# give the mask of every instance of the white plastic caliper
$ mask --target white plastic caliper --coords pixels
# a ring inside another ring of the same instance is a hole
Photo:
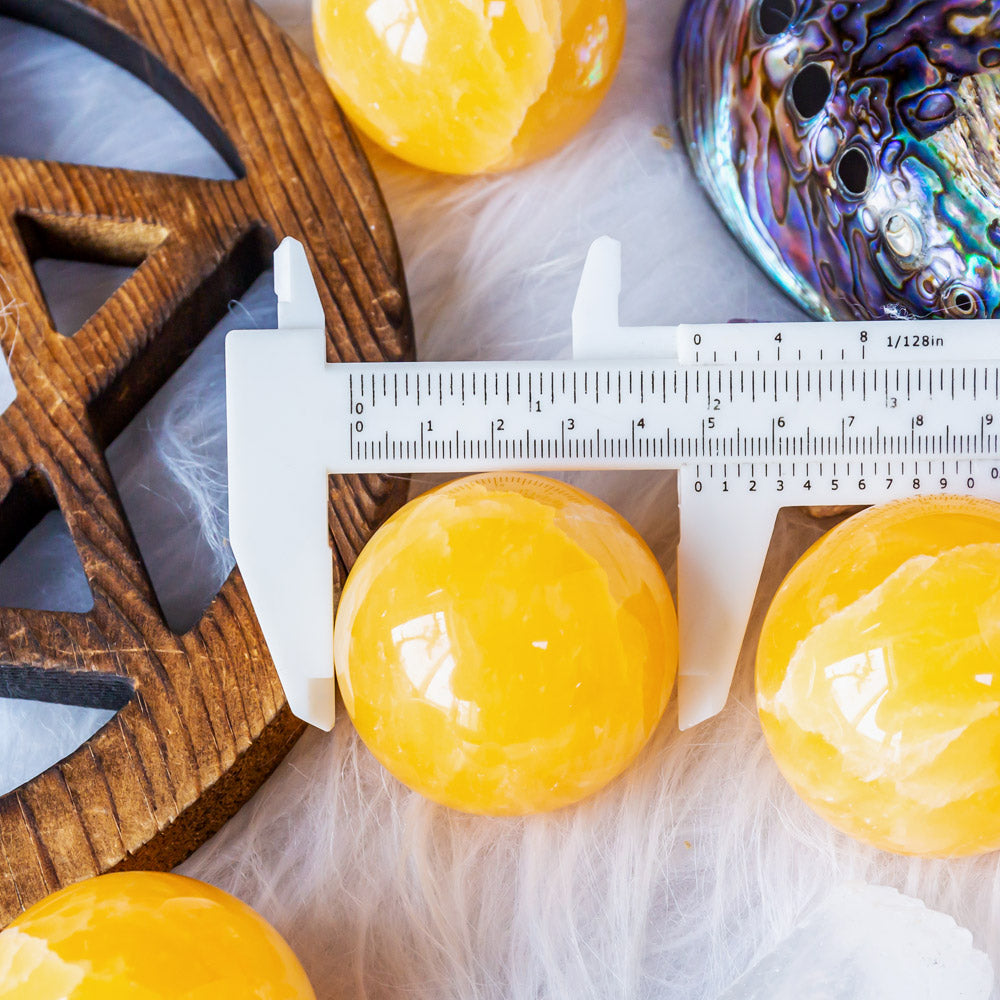
[[[226,340],[231,544],[293,713],[326,730],[334,721],[333,571],[328,524],[327,475],[378,472],[605,469],[677,469],[681,514],[677,592],[680,634],[679,721],[685,729],[717,714],[725,704],[777,512],[782,506],[867,504],[907,495],[942,492],[1000,497],[1000,325],[996,321],[846,322],[623,328],[619,327],[620,246],[604,237],[590,248],[573,312],[574,359],[568,362],[327,364],[324,315],[303,248],[287,238],[274,255],[279,330],[231,332]]]

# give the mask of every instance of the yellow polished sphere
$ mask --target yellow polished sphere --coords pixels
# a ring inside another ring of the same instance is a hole
[[[344,588],[335,628],[335,660],[340,691],[359,734],[378,759],[403,782],[432,799],[464,811],[491,814],[521,814],[565,806],[595,792],[623,770],[646,743],[665,709],[677,667],[676,615],[662,571],[643,541],[617,513],[586,493],[559,482],[524,474],[486,474],[455,481],[412,501],[382,526],[363,551]]]
[[[873,508],[849,519],[814,545],[794,567],[778,590],[764,623],[756,660],[757,703],[764,733],[781,771],[806,802],[836,827],[877,847],[906,854],[937,856],[973,854],[1000,848],[1000,504],[968,498],[942,496],[917,498]]]
[[[108,874],[67,887],[33,906],[0,933],[0,1000],[275,1000],[315,1000],[315,995],[296,956],[274,929],[243,902],[205,883],[171,874],[136,872]]]
[[[596,109],[610,85],[624,43],[625,0],[314,0],[314,34],[321,68],[346,113],[369,137],[402,159],[438,171],[465,174],[513,168],[551,153],[582,127]]]

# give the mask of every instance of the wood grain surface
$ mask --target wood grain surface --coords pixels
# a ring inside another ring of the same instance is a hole
[[[18,388],[18,400],[0,419],[0,557],[10,551],[47,510],[58,507],[64,515],[95,598],[88,614],[0,609],[0,695],[121,709],[110,723],[64,761],[0,799],[0,927],[52,889],[113,868],[172,867],[209,836],[254,792],[303,728],[289,713],[238,571],[234,571],[197,626],[180,636],[167,627],[105,461],[104,449],[265,267],[280,236],[293,234],[306,245],[326,308],[329,360],[397,360],[412,356],[411,327],[402,269],[385,207],[366,161],[320,75],[260,11],[242,0],[0,0],[0,13],[52,29],[92,48],[139,76],[184,113],[217,148],[238,178],[230,182],[12,158],[0,158],[0,293],[20,311],[0,337]],[[56,333],[32,268],[33,258],[51,255],[139,266],[134,273],[72,339]],[[332,572],[343,572],[372,529],[401,502],[405,483],[396,478],[363,477],[337,481],[331,493]]]

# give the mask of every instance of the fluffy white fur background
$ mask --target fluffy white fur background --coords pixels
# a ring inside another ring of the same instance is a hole
[[[536,1000],[543,998],[714,998],[789,931],[813,898],[848,878],[896,887],[953,916],[1000,965],[1000,873],[997,856],[961,861],[912,861],[865,848],[826,827],[790,792],[767,753],[754,712],[749,658],[744,658],[728,708],[718,719],[681,735],[673,704],[642,759],[604,793],[573,809],[521,820],[475,819],[429,804],[388,777],[359,743],[345,717],[330,736],[311,731],[249,805],[181,869],[239,894],[275,923],[301,956],[321,999]],[[556,157],[514,175],[461,180],[419,173],[372,151],[405,258],[422,359],[549,358],[569,355],[569,312],[585,250],[593,237],[607,232],[624,241],[623,322],[792,318],[796,311],[742,255],[701,195],[678,144],[669,149],[652,131],[672,124],[670,51],[681,0],[632,0],[624,60],[609,98],[585,133]],[[112,448],[112,465],[165,605],[177,622],[193,619],[232,563],[226,545],[222,328]],[[225,167],[190,129],[139,84],[65,42],[0,19],[0,152],[225,176]],[[108,715],[0,701],[0,788],[10,788],[68,752]],[[662,474],[590,474],[571,477],[620,509],[643,534],[669,572],[676,535],[673,484]],[[87,599],[72,575],[65,542],[48,522],[0,570],[0,598]],[[66,327],[89,315],[79,298],[113,286],[122,275],[50,266]],[[767,575],[771,586],[816,531],[803,517],[786,517]],[[307,49],[311,48],[309,0],[264,0],[262,5]],[[228,326],[272,325],[273,305],[266,275],[227,320]],[[45,563],[50,576],[25,570]]]

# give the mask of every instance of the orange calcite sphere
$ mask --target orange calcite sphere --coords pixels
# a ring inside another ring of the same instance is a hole
[[[1000,848],[1000,504],[969,498],[941,496],[916,498],[873,508],[849,519],[814,545],[793,568],[777,592],[764,624],[757,656],[757,703],[765,735],[781,771],[804,800],[836,827],[877,847],[906,854],[937,856],[974,854]]]
[[[33,906],[0,933],[0,999],[5,1000],[249,1000],[315,1000],[315,995],[296,956],[274,929],[241,901],[211,886],[178,875],[138,872],[109,874],[67,887]]]
[[[625,0],[314,0],[314,31],[320,66],[346,113],[370,138],[404,160],[438,171],[465,174],[513,168],[549,154],[571,137],[593,114],[609,87],[622,50],[625,28]]]
[[[387,521],[364,549],[345,586],[335,626],[335,660],[340,691],[358,732],[377,758],[399,779],[430,798],[463,811],[491,814],[519,814],[561,807],[593,793],[624,770],[648,740],[664,711],[676,673],[677,645],[675,610],[662,571],[643,541],[619,515],[593,497],[560,482],[523,474],[487,474],[454,481],[413,501]]]

